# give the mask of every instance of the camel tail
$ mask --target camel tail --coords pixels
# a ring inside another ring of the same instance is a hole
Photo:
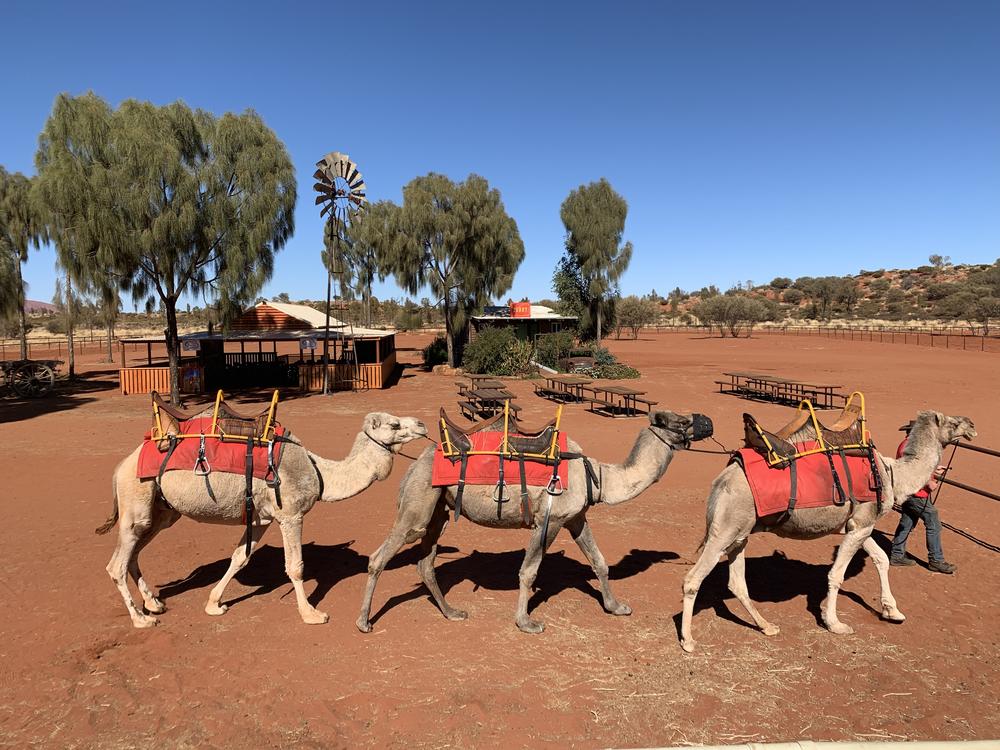
[[[95,534],[100,535],[108,533],[115,525],[119,518],[119,511],[117,493],[117,469],[112,479],[113,499],[113,511],[111,517],[102,525],[95,529]]]

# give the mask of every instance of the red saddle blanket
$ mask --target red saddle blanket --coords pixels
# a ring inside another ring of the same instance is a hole
[[[494,485],[498,481],[500,458],[495,455],[471,455],[468,459],[465,482],[471,485]],[[450,486],[458,484],[461,468],[460,460],[452,461],[444,456],[440,443],[435,450],[432,475],[432,486]],[[547,486],[552,476],[552,465],[526,459],[525,464],[526,483],[530,486]],[[497,450],[503,437],[503,432],[480,432],[468,435],[474,450]],[[504,459],[504,476],[506,484],[515,485],[520,484],[520,465],[518,461]],[[558,468],[558,475],[565,489],[568,485],[568,461],[561,461]],[[567,452],[567,440],[565,435],[560,432],[557,443],[560,452]]]
[[[784,512],[788,509],[791,492],[791,467],[782,469],[769,467],[764,456],[752,449],[745,448],[736,452],[732,460],[741,464],[752,492],[758,517]],[[828,457],[824,454],[813,454],[796,460],[796,498],[795,509],[825,507],[833,504],[837,497]],[[846,456],[850,474],[849,482],[841,456],[835,453],[831,456],[845,495],[853,494],[854,498],[861,502],[870,502],[876,499],[870,463],[865,456]],[[798,444],[797,449],[808,450],[816,444]]]
[[[207,437],[205,448],[206,458],[212,472],[245,474],[246,442],[224,442],[218,438]],[[160,452],[155,441],[146,433],[137,465],[137,478],[149,479],[157,477],[167,452]],[[199,455],[200,437],[181,438],[169,460],[165,471],[180,470],[193,471]],[[266,445],[253,447],[253,477],[260,479],[268,479],[268,450]],[[211,427],[211,417],[199,417],[180,424],[181,433],[199,435],[202,431],[209,432]],[[274,465],[278,467],[284,443],[279,441],[274,444]],[[284,435],[284,430],[280,425],[275,427],[275,435]]]

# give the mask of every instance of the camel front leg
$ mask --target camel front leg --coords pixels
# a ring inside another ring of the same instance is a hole
[[[430,523],[420,545],[422,555],[417,566],[422,580],[446,618],[453,621],[467,619],[469,613],[452,607],[447,603],[436,578],[434,564],[438,541],[448,521],[448,507],[442,500],[436,507]]]
[[[589,562],[597,577],[601,586],[603,605],[606,611],[615,615],[624,616],[632,614],[632,610],[628,605],[616,599],[609,586],[607,563],[597,545],[585,516],[582,512],[565,525]]]
[[[837,614],[837,598],[844,579],[847,567],[862,544],[872,531],[871,526],[848,531],[845,535],[839,548],[834,562],[828,575],[828,594],[822,606],[822,618],[825,625],[830,631],[836,634],[846,635],[854,632],[852,627],[840,621]]]
[[[221,603],[225,589],[238,572],[244,568],[249,560],[249,556],[246,552],[246,532],[245,530],[241,541],[232,554],[229,568],[220,580],[211,590],[205,610],[208,615],[219,616],[225,614],[229,606]],[[270,521],[251,525],[251,532],[250,555],[256,550],[262,537],[270,525]]]
[[[701,555],[684,580],[682,588],[683,596],[683,604],[681,630],[681,646],[683,650],[689,653],[693,652],[696,643],[693,638],[691,628],[695,601],[702,582],[715,567],[721,554],[732,545],[733,540],[714,537],[709,533]]]
[[[279,520],[279,525],[283,539],[286,572],[292,583],[295,591],[299,613],[306,624],[325,624],[330,618],[327,614],[316,609],[308,602],[304,589],[303,580],[303,569],[301,536],[303,521],[301,516]]]
[[[757,610],[749,596],[745,576],[745,549],[749,540],[745,538],[736,543],[728,552],[729,564],[729,589],[743,606],[763,633],[768,636],[775,636],[780,632],[778,627],[767,621]]]
[[[898,610],[895,600],[891,592],[888,575],[889,571],[889,561],[886,554],[870,535],[864,541],[862,546],[872,559],[879,577],[881,590],[880,595],[883,618],[893,622],[902,622],[906,619],[902,612]]]
[[[544,623],[528,618],[527,606],[531,595],[531,589],[536,577],[545,552],[557,535],[562,525],[554,519],[550,519],[549,529],[545,539],[542,538],[542,526],[537,526],[533,532],[525,552],[525,557],[519,572],[520,585],[516,616],[516,624],[521,631],[528,633],[541,633],[544,629]]]

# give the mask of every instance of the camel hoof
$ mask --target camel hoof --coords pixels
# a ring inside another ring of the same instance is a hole
[[[892,608],[884,606],[882,612],[882,618],[888,621],[896,623],[903,623],[906,619],[905,615],[897,609],[893,607]]]
[[[363,633],[370,633],[373,629],[372,624],[366,619],[359,618],[356,622],[356,625],[359,631]]]
[[[849,635],[854,633],[854,629],[850,626],[842,622],[838,622],[826,625],[832,633],[839,635]]]
[[[329,614],[317,610],[313,610],[310,612],[303,614],[302,618],[305,624],[324,624],[328,622],[329,618]]]
[[[780,628],[777,626],[772,624],[768,624],[760,629],[764,635],[770,637],[777,636],[780,632]]]
[[[517,623],[518,628],[523,632],[531,634],[538,634],[544,632],[544,624],[543,622],[527,619]]]
[[[133,623],[134,627],[142,629],[154,627],[159,624],[159,620],[155,617],[144,615],[143,616],[133,617]]]
[[[153,599],[153,601],[145,602],[144,606],[147,613],[152,614],[162,614],[166,611],[166,607],[164,603],[158,599]]]
[[[228,611],[228,605],[222,604],[216,604],[208,603],[205,608],[206,613],[212,616],[220,616],[224,614]]]
[[[632,610],[630,606],[624,603],[618,603],[617,606],[608,610],[610,613],[616,616],[628,616],[632,614]]]
[[[682,649],[683,650],[688,653],[693,653],[695,649],[696,641],[689,639],[685,640],[682,640],[680,644]]]
[[[466,611],[455,609],[451,609],[443,613],[446,618],[451,621],[459,621],[468,619],[468,614]]]

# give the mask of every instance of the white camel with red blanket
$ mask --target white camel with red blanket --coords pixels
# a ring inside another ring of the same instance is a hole
[[[228,608],[221,601],[227,584],[243,568],[272,521],[277,521],[283,537],[286,572],[294,587],[299,613],[306,624],[327,623],[328,616],[308,603],[304,589],[301,537],[304,516],[318,501],[333,502],[353,497],[390,474],[395,454],[404,443],[426,436],[426,428],[418,419],[377,412],[367,414],[348,456],[340,461],[325,459],[309,451],[286,431],[277,471],[280,493],[258,473],[252,480],[253,512],[248,555],[246,535],[232,555],[229,569],[209,594],[206,613],[221,616]],[[153,615],[165,612],[165,606],[144,580],[138,564],[139,553],[158,533],[174,524],[183,515],[202,522],[233,525],[244,524],[246,481],[243,474],[214,471],[203,477],[191,469],[165,471],[160,482],[163,491],[158,491],[155,478],[138,478],[142,445],[122,461],[113,473],[114,513],[95,533],[107,533],[120,518],[118,543],[106,569],[120,592],[135,628],[151,627],[159,622]],[[145,613],[136,606],[127,584],[127,575],[135,581],[145,606]],[[199,438],[184,438],[197,444]]]
[[[400,488],[396,521],[384,543],[369,557],[369,576],[357,625],[362,632],[371,632],[370,614],[373,595],[379,575],[404,544],[421,541],[418,570],[423,581],[447,620],[465,620],[467,613],[449,606],[435,577],[434,564],[438,541],[455,506],[457,485],[437,486],[433,479],[435,447],[428,447],[406,473]],[[585,463],[579,458],[568,461],[568,483],[564,492],[552,498],[550,508],[545,486],[528,486],[528,509],[533,529],[519,574],[520,585],[515,624],[524,632],[540,633],[544,624],[529,618],[527,609],[532,587],[544,553],[565,525],[592,566],[601,586],[604,609],[615,615],[630,615],[632,608],[616,599],[609,587],[607,564],[596,544],[587,521],[588,495]],[[711,421],[701,415],[684,416],[667,411],[652,412],[649,425],[641,429],[625,464],[615,465],[591,461],[597,481],[591,485],[591,501],[615,506],[636,497],[664,475],[676,452],[689,446],[690,441],[711,435]],[[524,527],[523,509],[517,489],[509,493],[510,501],[499,507],[494,498],[494,485],[466,485],[460,515],[479,525],[496,528],[515,529]],[[505,476],[513,488],[519,484],[515,469]],[[566,442],[569,452],[579,455],[582,451],[575,441]]]
[[[707,503],[707,528],[701,556],[684,579],[681,642],[683,650],[690,652],[695,648],[691,627],[695,601],[701,583],[716,565],[722,553],[729,558],[729,588],[766,636],[778,635],[778,627],[765,620],[749,598],[745,578],[744,552],[750,533],[768,531],[787,538],[810,539],[845,532],[828,577],[828,593],[822,608],[823,623],[833,633],[850,634],[854,629],[839,620],[837,613],[837,597],[848,564],[861,546],[870,555],[878,572],[881,588],[882,618],[900,623],[906,618],[897,608],[888,581],[889,560],[886,554],[871,537],[875,522],[892,507],[894,498],[901,502],[926,484],[939,464],[943,447],[959,438],[972,439],[977,435],[973,423],[968,417],[947,416],[935,411],[922,411],[917,415],[906,450],[898,460],[876,454],[876,462],[884,489],[882,501],[798,508],[772,526],[760,523],[752,491],[742,467],[735,463],[728,465],[714,481]],[[787,439],[791,444],[816,440],[815,429],[808,425]]]

